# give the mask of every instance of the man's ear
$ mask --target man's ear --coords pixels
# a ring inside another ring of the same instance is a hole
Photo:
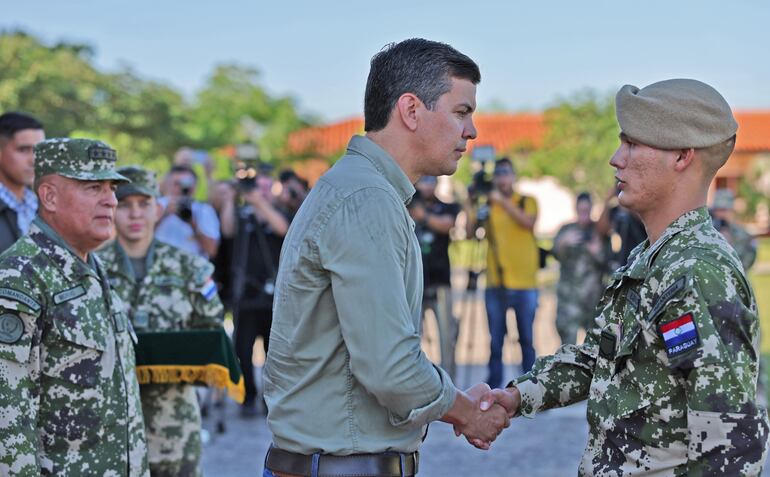
[[[695,154],[695,150],[693,147],[688,149],[684,149],[677,151],[679,155],[676,160],[674,167],[675,171],[681,172],[687,169],[692,163],[694,159]]]
[[[417,127],[417,109],[422,103],[418,97],[412,93],[404,93],[398,98],[396,105],[396,113],[405,127],[411,131],[415,131]]]
[[[161,204],[156,201],[156,225],[161,219],[163,215],[163,208]]]
[[[58,198],[59,192],[56,185],[52,182],[47,180],[45,181],[41,181],[38,187],[37,193],[39,201],[40,207],[48,212],[55,212],[57,208]]]

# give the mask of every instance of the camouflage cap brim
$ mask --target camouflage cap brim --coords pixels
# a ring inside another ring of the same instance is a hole
[[[81,171],[77,172],[69,171],[58,171],[56,173],[64,177],[84,181],[97,181],[110,180],[119,183],[130,183],[131,181],[123,175],[119,174],[113,170],[103,170],[99,171]]]
[[[134,184],[135,183],[123,183],[117,188],[116,193],[116,198],[120,200],[128,196],[135,195],[141,195],[151,197],[157,197],[157,193],[149,188]]]

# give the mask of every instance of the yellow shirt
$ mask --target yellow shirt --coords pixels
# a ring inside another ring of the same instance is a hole
[[[536,275],[539,260],[538,250],[533,232],[519,225],[501,205],[492,203],[487,234],[488,240],[487,265],[487,287],[498,287],[500,283],[498,271],[501,267],[504,280],[504,287],[510,289],[529,289],[537,287]],[[509,201],[515,206],[519,208],[523,196],[525,213],[531,215],[537,215],[537,204],[534,198],[520,195],[515,192]]]

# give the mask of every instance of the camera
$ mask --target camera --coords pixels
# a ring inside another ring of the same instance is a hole
[[[714,227],[717,231],[721,231],[723,229],[728,227],[728,223],[725,219],[714,217],[712,217],[712,223]]]
[[[193,202],[192,195],[194,184],[194,179],[185,178],[179,181],[180,191],[181,194],[178,200],[176,214],[182,220],[187,223],[191,222],[193,217],[192,206]]]
[[[256,182],[257,170],[253,167],[242,165],[236,171],[235,176],[237,180],[237,188],[240,193],[244,194],[254,190],[257,186]]]

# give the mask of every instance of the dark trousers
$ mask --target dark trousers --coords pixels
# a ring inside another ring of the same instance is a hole
[[[258,309],[254,310],[245,310],[239,313],[238,321],[236,324],[234,336],[236,354],[239,360],[244,379],[245,391],[245,398],[244,405],[251,405],[256,401],[257,393],[252,357],[255,340],[259,336],[263,337],[265,354],[268,350],[270,330],[272,322],[272,309]]]

